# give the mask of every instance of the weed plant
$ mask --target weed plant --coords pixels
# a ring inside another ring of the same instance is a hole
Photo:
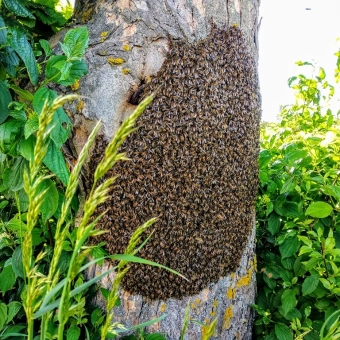
[[[281,114],[279,123],[263,124],[261,132],[261,150],[259,159],[260,171],[260,190],[257,203],[257,220],[258,294],[255,306],[257,313],[254,330],[256,339],[279,340],[301,339],[310,340],[340,338],[339,310],[340,306],[340,205],[340,124],[339,117],[331,111],[329,104],[334,94],[334,87],[328,82],[323,68],[318,69],[308,62],[298,62],[299,66],[307,67],[312,70],[312,76],[308,77],[302,74],[289,79],[289,84],[296,92],[296,104],[284,108]],[[340,52],[337,57],[336,81],[339,81]]]

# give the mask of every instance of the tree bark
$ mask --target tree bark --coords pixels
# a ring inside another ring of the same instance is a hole
[[[233,25],[241,29],[250,54],[257,63],[257,45],[259,0],[218,0],[214,1],[202,0],[149,0],[120,0],[114,1],[92,0],[76,1],[74,20],[78,24],[87,24],[90,34],[90,45],[85,57],[90,67],[88,75],[81,80],[79,91],[85,98],[74,110],[74,131],[73,142],[77,151],[81,148],[95,120],[102,119],[104,139],[111,138],[122,120],[132,112],[136,106],[136,96],[141,86],[157,75],[167,58],[167,54],[171,48],[170,40],[194,44],[207,38],[211,32],[213,23],[223,30]],[[217,325],[213,339],[251,339],[253,314],[250,304],[254,303],[256,291],[255,272],[256,268],[255,249],[255,212],[253,206],[248,214],[253,226],[242,226],[250,230],[244,238],[238,268],[215,282],[211,282],[197,294],[176,299],[171,297],[163,300],[154,300],[121,290],[121,306],[115,309],[116,320],[128,326],[144,322],[166,313],[167,317],[160,322],[148,327],[149,332],[157,331],[166,333],[168,339],[179,339],[186,307],[189,302],[191,319],[207,324],[217,318]],[[190,322],[185,339],[200,339],[205,331],[200,325]],[[108,263],[101,267],[93,267],[89,273],[92,277],[111,265]],[[105,287],[110,288],[115,275],[103,279],[102,283]],[[102,307],[105,303],[98,295],[95,302]],[[256,120],[255,135],[259,119],[259,109]]]

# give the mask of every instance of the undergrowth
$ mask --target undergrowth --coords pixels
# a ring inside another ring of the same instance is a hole
[[[261,150],[259,159],[260,173],[260,190],[257,203],[257,219],[258,295],[254,307],[258,313],[254,328],[256,339],[277,340],[303,339],[307,340],[328,339],[338,339],[340,335],[339,311],[340,305],[340,204],[340,125],[339,116],[332,112],[329,104],[334,94],[334,87],[328,82],[323,68],[317,69],[310,63],[300,61],[297,65],[312,68],[313,74],[310,78],[302,74],[289,79],[289,84],[296,92],[296,104],[284,108],[281,114],[279,123],[263,124],[261,132]],[[336,81],[339,81],[340,53],[337,53]]]

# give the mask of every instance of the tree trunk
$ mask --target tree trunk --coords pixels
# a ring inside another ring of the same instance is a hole
[[[257,45],[259,0],[163,0],[119,0],[115,1],[85,0],[76,2],[75,24],[87,24],[90,34],[90,45],[85,57],[90,67],[88,75],[81,80],[79,92],[85,98],[74,110],[74,131],[73,142],[78,152],[96,119],[102,119],[104,140],[111,138],[122,120],[132,112],[142,96],[154,90],[158,91],[155,100],[139,121],[140,128],[123,147],[133,161],[117,168],[123,178],[113,190],[113,198],[103,209],[111,208],[101,227],[112,230],[107,239],[110,251],[121,252],[134,228],[154,216],[159,216],[159,224],[141,256],[160,262],[181,272],[192,281],[187,283],[162,272],[136,266],[131,268],[121,291],[121,306],[115,309],[116,320],[128,326],[144,322],[166,313],[168,317],[147,328],[149,332],[165,332],[168,339],[179,339],[186,307],[189,302],[191,319],[207,324],[218,318],[213,339],[251,339],[253,313],[249,304],[254,302],[256,290],[255,273],[255,220],[254,203],[257,187],[257,163],[260,110],[260,100],[257,76]],[[200,325],[191,321],[184,339],[201,339],[206,329]],[[112,264],[108,263],[101,267],[92,268],[88,275],[94,276]],[[102,281],[103,285],[110,289],[114,275]],[[96,296],[96,304],[104,305],[101,296]],[[103,151],[98,143],[94,157]],[[146,161],[138,169],[138,161],[144,157]],[[112,221],[125,225],[123,230]],[[152,190],[155,179],[161,178]],[[183,190],[189,190],[189,194],[183,194]],[[167,194],[160,193],[162,187]]]

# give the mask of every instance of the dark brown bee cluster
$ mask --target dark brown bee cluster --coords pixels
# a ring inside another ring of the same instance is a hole
[[[245,246],[253,223],[253,207],[257,189],[260,109],[260,99],[256,65],[248,50],[240,29],[232,27],[224,31],[213,27],[210,37],[195,44],[174,42],[167,58],[157,76],[144,88],[144,95],[159,89],[151,106],[143,113],[138,122],[139,129],[126,141],[122,148],[132,161],[119,163],[110,174],[120,176],[112,190],[112,198],[100,207],[99,213],[109,210],[100,223],[100,228],[110,230],[98,240],[107,242],[106,247],[110,254],[123,253],[133,231],[150,218],[160,216],[153,235],[138,255],[177,270],[192,281],[188,282],[164,270],[142,265],[132,265],[123,282],[123,286],[127,291],[155,299],[179,298],[198,293],[208,285],[236,269]],[[103,145],[97,148],[97,159],[103,152]]]

